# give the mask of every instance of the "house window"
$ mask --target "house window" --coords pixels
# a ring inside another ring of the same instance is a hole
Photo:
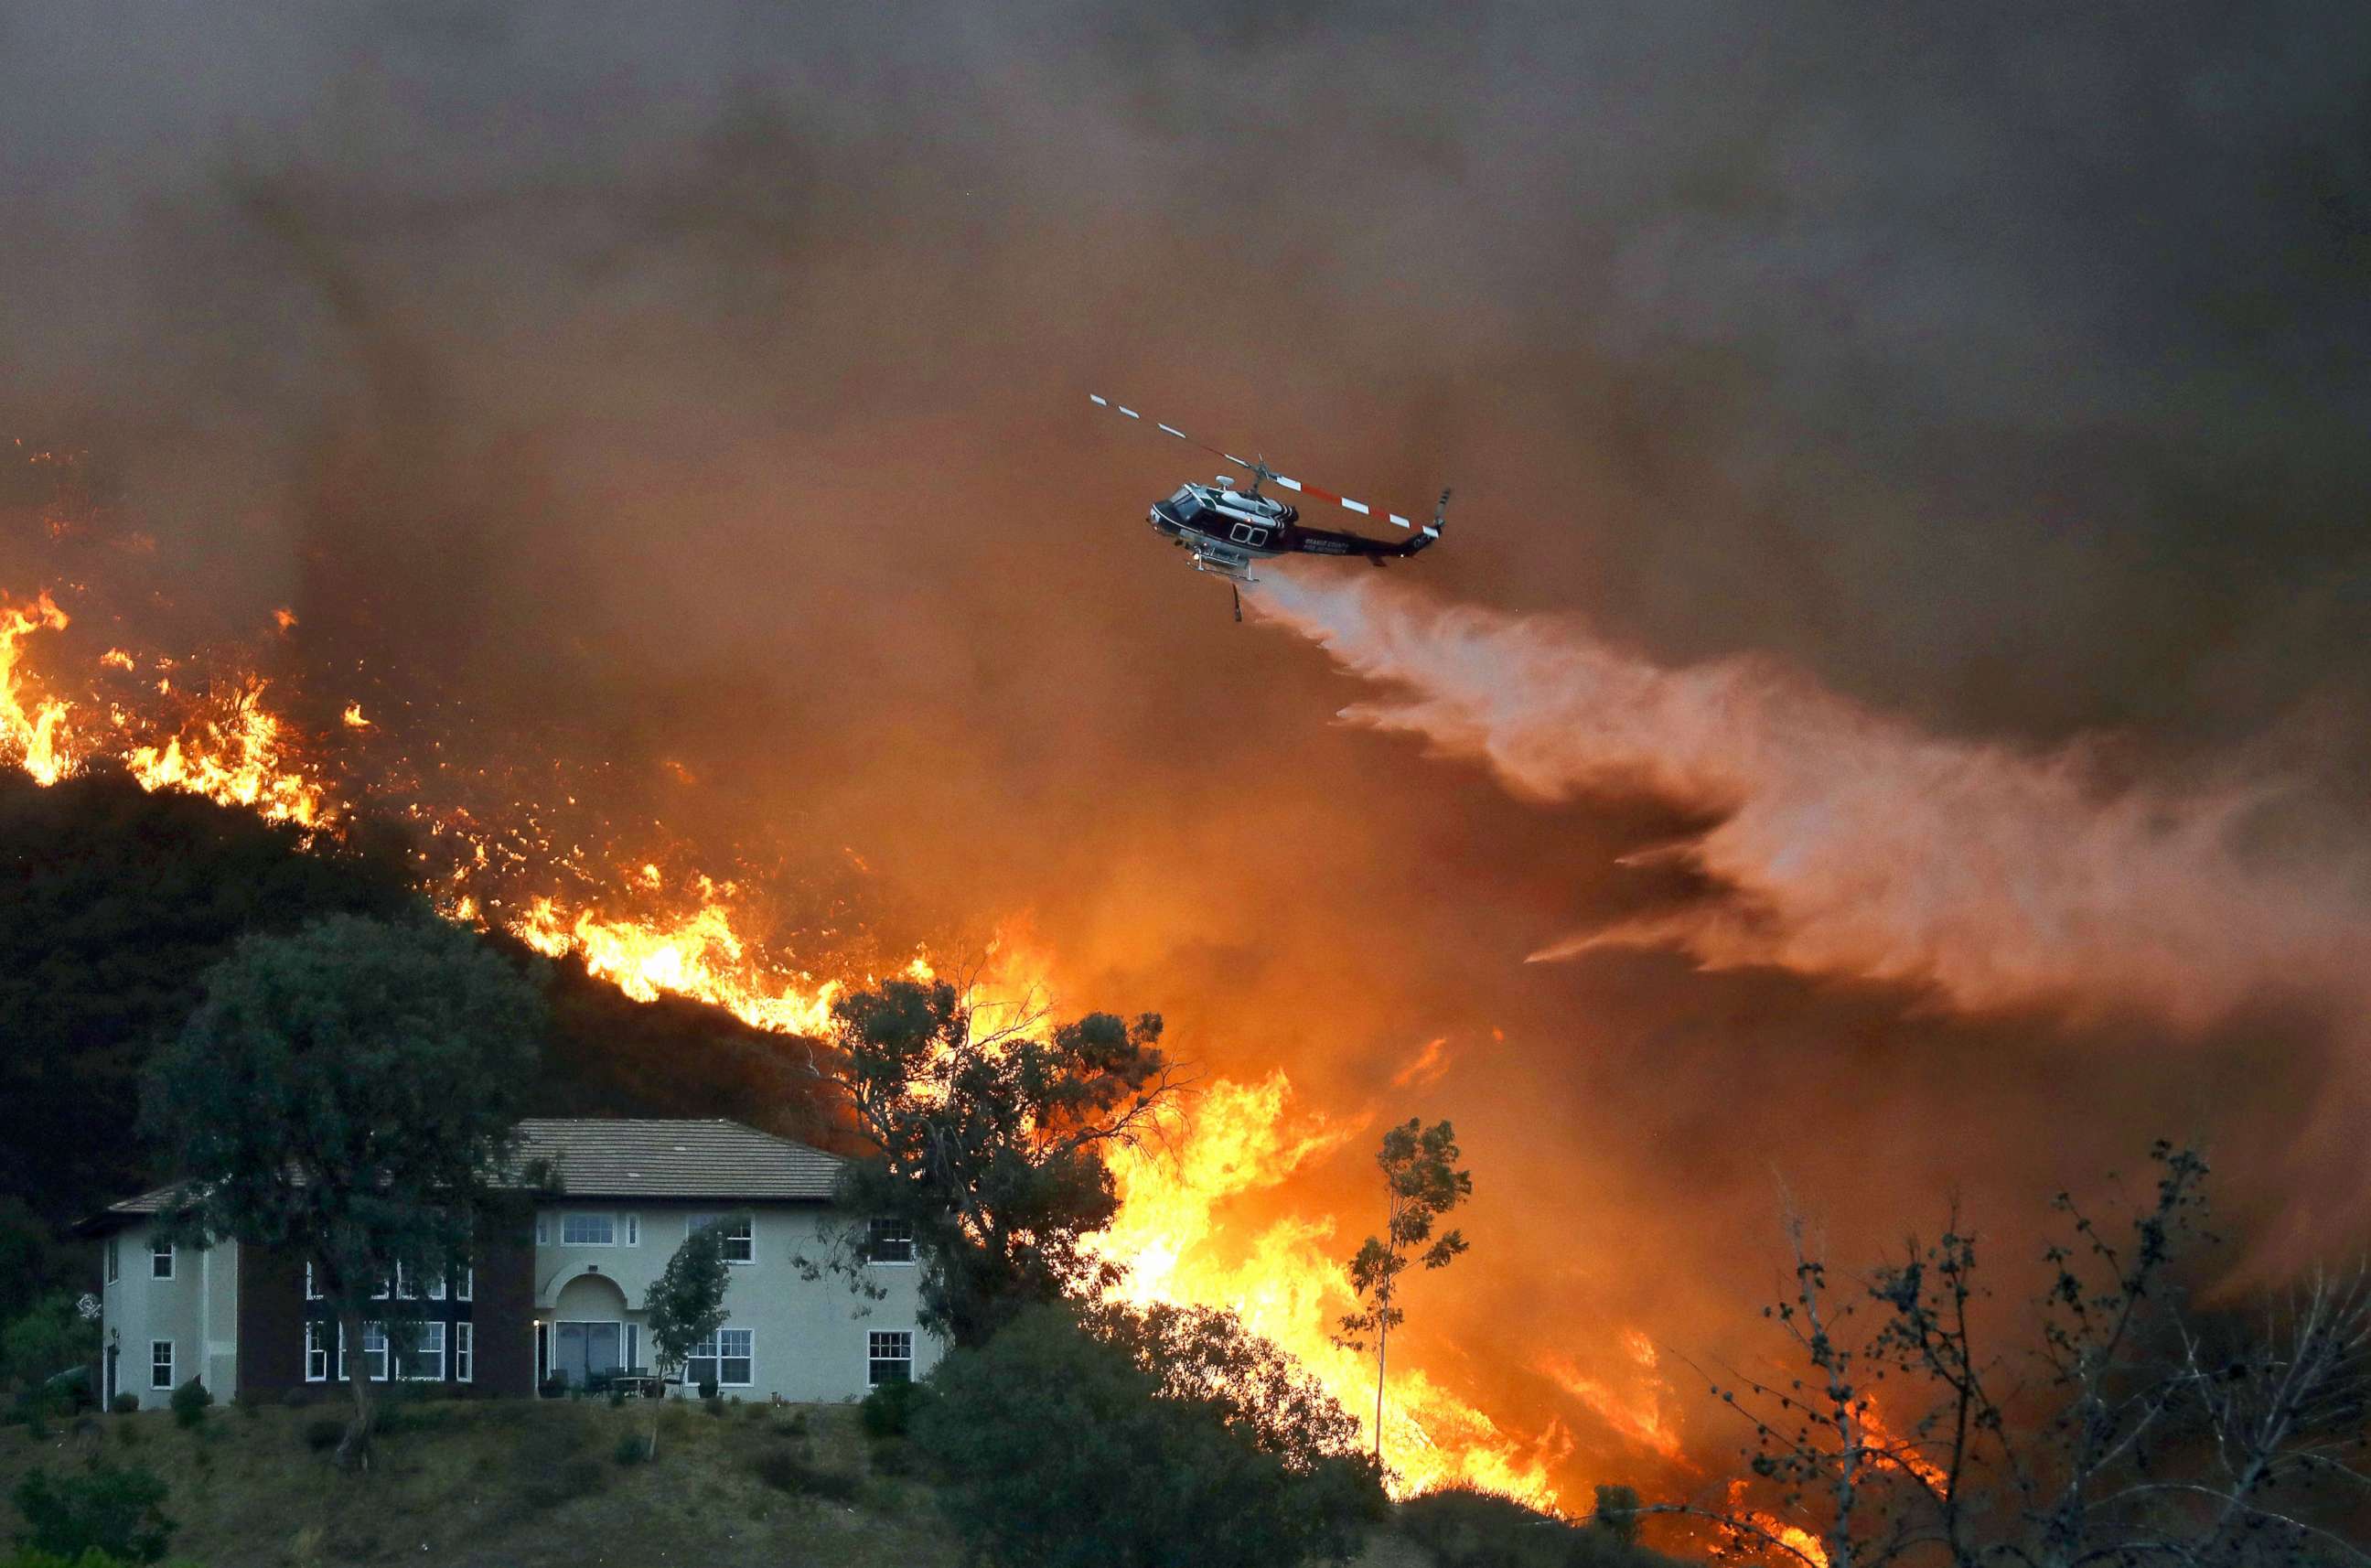
[[[549,1215],[539,1213],[536,1217],[534,1234],[535,1244],[538,1246],[546,1246],[549,1244]]]
[[[720,1388],[752,1386],[754,1360],[753,1330],[723,1328],[698,1342],[685,1364],[684,1383],[695,1386],[712,1379]]]
[[[889,1218],[873,1218],[868,1222],[868,1232],[865,1243],[865,1258],[868,1262],[878,1264],[908,1264],[915,1260],[912,1229],[909,1220]]]
[[[459,1321],[453,1324],[453,1345],[454,1376],[457,1381],[466,1383],[473,1381],[474,1361],[474,1328],[472,1322]]]
[[[609,1214],[569,1213],[562,1216],[561,1243],[572,1246],[615,1246],[615,1216]]]
[[[150,1388],[155,1389],[171,1389],[174,1386],[174,1343],[170,1341],[153,1341],[152,1345]]]
[[[454,1294],[454,1299],[460,1302],[469,1302],[473,1300],[474,1281],[474,1264],[465,1264],[459,1272]]]
[[[406,1272],[401,1264],[398,1262],[394,1275],[394,1292],[397,1298],[406,1300],[417,1299],[420,1293],[417,1279],[407,1278]]]
[[[387,1377],[387,1342],[385,1324],[366,1321],[363,1333],[363,1360],[367,1379],[371,1381],[386,1381]],[[350,1376],[346,1364],[346,1348],[341,1326],[338,1332],[339,1353],[339,1376],[342,1380]]]
[[[306,1322],[304,1339],[305,1359],[305,1380],[308,1382],[323,1382],[328,1379],[330,1364],[329,1347],[330,1325],[318,1319]]]
[[[687,1218],[687,1237],[709,1224],[722,1222],[723,1256],[727,1263],[743,1264],[754,1263],[754,1218],[746,1214],[722,1216],[711,1214],[693,1214]]]
[[[175,1249],[169,1242],[156,1241],[151,1243],[151,1278],[158,1280],[171,1280],[175,1272]]]
[[[120,1277],[120,1238],[111,1237],[106,1242],[105,1254],[105,1282],[110,1284],[116,1283]]]
[[[623,1226],[624,1232],[623,1244],[630,1247],[639,1246],[639,1215],[628,1213],[623,1218]]]
[[[322,1295],[317,1277],[315,1264],[308,1260],[305,1266],[304,1298],[308,1301],[322,1300]]]
[[[444,1380],[446,1337],[446,1325],[441,1321],[420,1321],[408,1326],[411,1341],[410,1347],[399,1357],[402,1376],[408,1380],[438,1381]]]
[[[869,1386],[877,1387],[888,1384],[911,1382],[913,1333],[909,1330],[871,1331],[869,1335]]]

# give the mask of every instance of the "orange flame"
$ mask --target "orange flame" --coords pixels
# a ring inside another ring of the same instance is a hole
[[[0,599],[0,743],[26,772],[43,786],[53,784],[73,772],[73,761],[64,741],[68,705],[61,700],[40,700],[29,714],[17,695],[17,668],[23,639],[39,629],[64,630],[70,619],[43,589],[30,605],[17,606]]]
[[[1293,1216],[1268,1225],[1243,1249],[1233,1245],[1221,1212],[1228,1199],[1279,1185],[1302,1167],[1360,1133],[1366,1121],[1338,1124],[1321,1113],[1290,1114],[1290,1081],[1280,1069],[1255,1084],[1220,1079],[1197,1098],[1175,1146],[1128,1151],[1114,1160],[1122,1208],[1099,1249],[1131,1270],[1121,1293],[1134,1302],[1163,1300],[1232,1309],[1252,1330],[1289,1351],[1371,1431],[1376,1376],[1371,1359],[1332,1343],[1332,1327],[1356,1304],[1332,1221]],[[1394,1493],[1405,1496],[1456,1483],[1488,1488],[1551,1511],[1557,1503],[1544,1455],[1549,1435],[1529,1446],[1500,1430],[1486,1415],[1417,1367],[1393,1371],[1384,1407],[1384,1446]]]

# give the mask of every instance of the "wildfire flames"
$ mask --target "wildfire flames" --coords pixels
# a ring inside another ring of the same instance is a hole
[[[1115,1164],[1124,1206],[1102,1249],[1128,1266],[1129,1296],[1227,1307],[1302,1361],[1363,1422],[1372,1419],[1375,1386],[1372,1361],[1332,1343],[1327,1330],[1354,1303],[1340,1255],[1349,1249],[1329,1218],[1286,1217],[1240,1240],[1222,1214],[1230,1199],[1276,1187],[1365,1129],[1293,1109],[1290,1081],[1280,1071],[1255,1084],[1218,1080],[1195,1098],[1174,1144],[1124,1154]],[[46,786],[105,760],[121,764],[144,788],[182,790],[313,831],[338,832],[362,804],[339,789],[295,726],[267,704],[268,683],[253,674],[174,683],[177,660],[110,647],[96,662],[88,701],[34,694],[21,662],[34,633],[64,631],[70,618],[45,591],[28,603],[0,600],[0,757]],[[695,874],[684,879],[671,908],[635,914],[671,892],[669,880],[653,862],[616,867],[607,893],[533,892],[502,918],[479,884],[494,872],[578,887],[587,875],[580,855],[553,853],[529,824],[503,831],[430,816],[430,835],[445,842],[451,868],[434,877],[432,893],[448,917],[482,924],[492,919],[542,954],[580,958],[589,971],[642,1001],[671,993],[723,1006],[754,1027],[790,1033],[823,1031],[845,981],[817,976],[751,937],[738,884]],[[1555,1508],[1548,1465],[1571,1445],[1559,1425],[1527,1438],[1509,1434],[1417,1366],[1394,1366],[1383,1415],[1385,1447],[1403,1494],[1463,1481]],[[1054,965],[1021,944],[1000,938],[986,972],[972,978],[976,1006],[1044,1006],[1058,991]],[[376,731],[356,700],[343,707],[339,727],[356,736]],[[916,957],[904,972],[924,980],[935,974],[928,957]],[[296,618],[278,610],[273,633],[290,633]],[[419,819],[416,802],[396,807]]]

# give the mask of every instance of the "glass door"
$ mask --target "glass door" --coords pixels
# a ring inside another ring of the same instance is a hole
[[[581,1389],[589,1386],[595,1377],[605,1377],[621,1369],[622,1326],[614,1322],[557,1322],[551,1339],[551,1374],[566,1377],[571,1387]]]

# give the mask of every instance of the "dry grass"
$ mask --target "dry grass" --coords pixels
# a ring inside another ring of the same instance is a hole
[[[263,1409],[251,1417],[218,1412],[200,1432],[179,1431],[163,1411],[57,1425],[49,1441],[32,1442],[21,1427],[0,1428],[0,1543],[21,1525],[6,1500],[27,1468],[79,1466],[93,1455],[156,1469],[172,1489],[166,1511],[180,1524],[172,1556],[213,1568],[350,1568],[433,1562],[443,1568],[758,1567],[797,1562],[814,1568],[960,1568],[960,1552],[938,1520],[931,1489],[915,1478],[872,1476],[856,1410],[839,1406],[735,1409],[713,1420],[696,1406],[482,1400],[408,1405],[395,1431],[378,1439],[368,1474],[347,1478],[305,1441],[307,1425],[343,1408]],[[1431,1568],[1428,1555],[1396,1536],[1384,1535],[1359,1560],[1359,1568]],[[646,1463],[618,1464],[619,1439],[650,1432],[656,1419],[657,1455]]]
[[[580,1568],[589,1564],[828,1564],[832,1568],[956,1568],[958,1558],[924,1487],[868,1481],[864,1442],[852,1408],[807,1408],[804,1434],[790,1434],[791,1410],[719,1421],[685,1409],[581,1402],[462,1401],[409,1406],[399,1429],[377,1441],[368,1474],[346,1478],[304,1442],[304,1428],[320,1411],[266,1409],[252,1419],[215,1419],[196,1434],[176,1429],[165,1412],[102,1418],[36,1444],[18,1427],[0,1429],[0,1541],[20,1524],[4,1499],[31,1464],[78,1465],[92,1454],[154,1468],[173,1489],[167,1511],[180,1523],[173,1554],[214,1568],[283,1568],[433,1562],[444,1568]],[[850,1502],[782,1492],[759,1478],[757,1461],[789,1446],[816,1472],[847,1479]],[[621,1436],[650,1430],[654,1414],[661,1424],[653,1460],[622,1467],[614,1460]]]

